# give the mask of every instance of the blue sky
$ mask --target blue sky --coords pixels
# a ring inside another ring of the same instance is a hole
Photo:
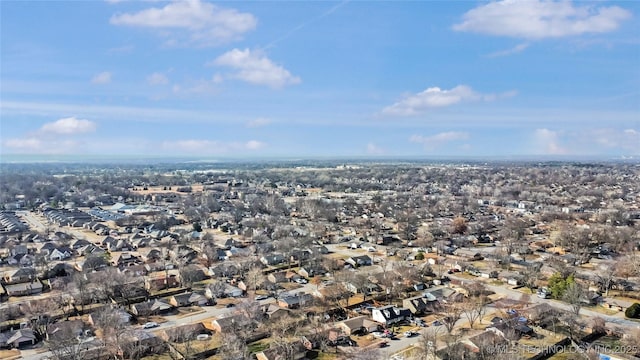
[[[526,155],[611,156],[640,155],[640,2],[574,1],[375,1],[313,2],[293,1],[209,2],[196,0],[173,2],[149,1],[94,1],[0,1],[1,30],[0,95],[0,153],[225,157],[318,156],[499,156]]]

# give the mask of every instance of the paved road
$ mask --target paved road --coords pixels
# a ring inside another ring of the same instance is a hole
[[[29,211],[16,211],[16,215],[20,216],[29,226],[31,230],[43,233],[46,232],[47,226],[44,222],[39,219],[35,214]]]

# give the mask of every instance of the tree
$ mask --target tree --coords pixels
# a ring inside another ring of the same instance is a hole
[[[534,262],[536,263],[531,263],[525,266],[524,269],[520,272],[522,276],[523,285],[529,289],[532,294],[535,289],[540,278],[541,273],[540,271],[543,265],[543,262]]]
[[[441,312],[443,316],[442,321],[446,329],[448,334],[452,334],[455,326],[458,320],[460,320],[463,309],[463,304],[456,302],[450,301],[443,304],[442,308],[442,312]]]
[[[91,301],[91,291],[89,290],[90,282],[84,273],[75,273],[72,277],[72,282],[67,285],[67,291],[74,293],[74,305],[80,304],[81,312],[84,313],[84,306]]]
[[[602,334],[606,334],[607,330],[606,326],[606,322],[603,318],[599,317],[595,317],[592,321],[592,331],[593,333]]]
[[[470,329],[472,329],[475,322],[482,319],[486,311],[486,306],[488,305],[489,301],[486,295],[486,288],[483,283],[475,282],[467,286],[468,296],[461,305],[463,313],[469,322]]]
[[[575,282],[572,282],[567,284],[566,290],[563,292],[562,299],[570,305],[573,313],[577,316],[579,316],[580,310],[584,303],[585,297],[585,293],[583,288],[580,284]]]
[[[614,275],[616,274],[617,268],[615,264],[611,263],[604,263],[599,266],[597,273],[595,272],[598,283],[599,288],[604,292],[604,296],[607,297],[611,288],[613,284]]]
[[[382,360],[387,358],[381,351],[379,348],[369,346],[369,347],[364,348],[350,349],[346,355],[346,357],[340,358],[346,360]]]
[[[560,272],[556,272],[549,278],[548,282],[548,286],[554,299],[562,299],[563,296],[569,285],[575,282],[574,275],[572,274],[565,278]]]
[[[45,344],[48,350],[52,353],[55,360],[83,360],[88,358],[88,346],[84,343],[83,343],[81,338],[76,337],[71,328],[67,326],[60,327],[60,328],[46,340]]]
[[[53,322],[55,312],[58,308],[58,305],[52,299],[48,298],[47,299],[37,300],[32,300],[21,305],[21,311],[30,322],[33,330],[38,339],[44,339],[46,335],[47,326]]]
[[[625,310],[625,316],[629,318],[640,318],[640,303],[634,303]]]
[[[459,216],[454,219],[452,223],[452,228],[451,232],[454,234],[464,234],[467,230],[468,226],[467,224],[467,220],[464,218]]]

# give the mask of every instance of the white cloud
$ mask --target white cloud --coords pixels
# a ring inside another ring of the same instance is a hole
[[[470,87],[466,85],[459,85],[449,90],[443,90],[438,87],[429,88],[417,94],[405,96],[403,99],[383,109],[382,113],[386,115],[403,116],[409,116],[418,114],[428,109],[450,106],[465,101],[492,101],[501,97],[514,96],[515,92],[508,92],[500,95],[494,94],[481,94],[476,92]]]
[[[209,140],[187,139],[189,140],[166,141],[161,144],[162,148],[174,152],[206,154],[219,154],[237,151],[255,151],[264,148],[267,144],[256,140],[252,140],[245,142],[228,142],[213,140]]]
[[[241,50],[236,48],[223,54],[211,62],[210,65],[223,66],[230,67],[238,71],[230,76],[252,84],[268,86],[272,88],[281,88],[287,85],[299,84],[301,80],[298,76],[293,76],[290,72],[281,66],[274,63],[260,51],[252,51],[248,49]]]
[[[200,96],[207,96],[216,95],[220,90],[218,86],[216,86],[219,82],[215,75],[211,80],[201,79],[193,81],[183,84],[175,84],[172,88],[173,93],[177,95],[186,96],[193,96],[191,95]]]
[[[254,29],[257,24],[257,20],[252,14],[240,12],[234,9],[228,9],[219,7],[210,3],[197,0],[172,2],[161,8],[156,7],[150,8],[134,13],[126,13],[113,15],[110,20],[111,24],[152,28],[166,31],[171,30],[185,31],[187,35],[186,43],[206,46],[217,45],[241,38],[243,34]],[[176,45],[185,43],[181,38],[181,33],[172,33],[169,43]]]
[[[169,83],[167,76],[161,73],[156,72],[154,73],[153,73],[147,77],[147,83],[150,85],[164,85]]]
[[[555,155],[564,155],[568,154],[568,150],[560,143],[560,132],[550,130],[545,128],[536,129],[533,136],[534,140],[534,154]]]
[[[107,71],[96,74],[92,79],[91,82],[95,84],[107,84],[111,82],[112,80],[112,73],[110,72],[105,72]]]
[[[83,143],[70,139],[57,139],[53,138],[47,139],[36,137],[27,137],[25,138],[19,138],[9,139],[2,142],[3,148],[9,149],[13,152],[20,154],[63,154],[77,152]]]
[[[619,130],[608,128],[598,129],[592,131],[588,134],[584,134],[581,138],[586,139],[592,139],[596,144],[608,149],[617,149],[634,153],[640,153],[640,132],[634,129]]]
[[[528,43],[521,43],[509,49],[498,51],[492,53],[487,55],[487,57],[499,57],[511,55],[522,52],[523,51],[530,46],[529,45]]]
[[[59,120],[43,124],[40,128],[32,132],[21,138],[13,138],[2,141],[2,147],[21,153],[46,154],[62,154],[77,151],[83,143],[74,139],[72,136],[96,131],[96,124],[88,120],[84,120],[73,117],[59,119]]]
[[[267,126],[273,122],[269,119],[267,118],[256,118],[256,119],[249,121],[246,125],[247,127],[252,128]]]
[[[385,153],[385,150],[374,143],[368,143],[366,147],[367,154],[374,155],[381,155]]]
[[[617,6],[575,6],[569,1],[556,1],[534,0],[521,1],[517,0],[503,0],[479,6],[465,13],[462,22],[454,25],[453,29],[457,31],[467,31],[491,35],[530,39],[556,38],[579,35],[589,33],[602,33],[614,31],[618,28],[621,22],[631,17],[631,12]]]
[[[469,134],[466,132],[461,132],[452,131],[448,132],[444,132],[436,134],[431,136],[413,135],[408,140],[413,143],[418,143],[422,144],[427,147],[431,148],[436,147],[448,142],[456,141],[461,140],[465,140],[469,138]]]
[[[93,132],[96,130],[96,124],[91,121],[82,119],[78,119],[74,117],[67,118],[63,118],[56,121],[44,124],[38,131],[40,134],[47,135],[51,134],[62,135],[72,135],[84,133]]]

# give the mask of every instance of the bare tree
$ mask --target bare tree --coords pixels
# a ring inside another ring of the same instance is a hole
[[[453,331],[457,322],[461,317],[463,309],[463,304],[457,302],[449,301],[443,304],[441,314],[443,315],[442,322],[446,329],[448,334],[452,334]]]
[[[617,266],[613,263],[601,263],[598,269],[595,273],[600,290],[604,292],[605,296],[609,296],[609,291],[613,284],[614,277],[617,271]]]
[[[50,336],[48,338],[45,343],[48,350],[52,353],[55,360],[83,360],[88,358],[88,345],[82,341],[82,338],[78,338],[70,327],[64,326]]]
[[[58,310],[58,306],[52,299],[46,298],[48,299],[36,300],[32,300],[21,305],[21,310],[27,319],[31,321],[31,326],[36,336],[40,339],[44,339],[46,336],[47,326],[52,323],[56,312]]]
[[[236,334],[232,333],[225,333],[220,334],[222,335],[222,345],[218,349],[218,353],[223,359],[246,360],[251,360],[251,353],[248,348],[243,337],[236,336]]]
[[[418,341],[419,349],[416,355],[416,360],[431,360],[436,358],[436,352],[438,345],[438,341],[442,336],[440,327],[432,327],[422,332],[421,336]]]
[[[371,347],[366,348],[350,349],[346,355],[347,356],[340,358],[346,360],[382,360],[387,358],[379,348]]]
[[[573,313],[578,317],[580,310],[584,304],[585,296],[585,292],[583,288],[580,284],[576,282],[571,282],[567,287],[563,295],[562,299],[570,305]]]

